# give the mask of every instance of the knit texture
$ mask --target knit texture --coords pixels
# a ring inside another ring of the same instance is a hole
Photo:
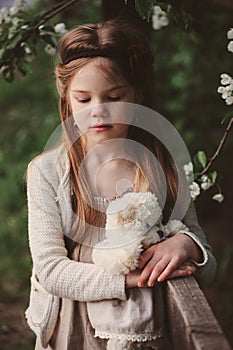
[[[71,194],[69,181],[69,165],[67,159],[67,155],[62,153],[63,147],[58,148],[38,156],[29,163],[27,171],[28,218],[29,238],[29,242],[33,264],[33,269],[38,277],[40,282],[46,291],[54,295],[65,298],[82,301],[88,301],[118,298],[119,299],[126,300],[125,289],[125,276],[114,276],[108,273],[102,271],[93,264],[82,263],[71,260],[67,257],[67,252],[64,241],[64,234],[69,234],[71,223],[72,212],[71,201]]]

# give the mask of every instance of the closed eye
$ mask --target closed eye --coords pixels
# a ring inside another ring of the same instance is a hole
[[[108,100],[113,101],[118,101],[122,99],[123,97],[123,95],[119,95],[121,96],[110,96],[109,95]]]
[[[78,102],[82,103],[86,103],[90,101],[90,99],[78,99]]]

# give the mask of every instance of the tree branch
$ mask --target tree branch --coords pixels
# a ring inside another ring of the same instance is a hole
[[[80,0],[71,0],[67,1],[64,1],[56,5],[55,5],[49,10],[43,13],[39,22],[35,24],[32,28],[34,31],[36,30],[50,19],[70,6],[76,3],[80,2]],[[19,48],[21,44],[29,39],[32,34],[32,31],[28,31],[30,32],[25,32],[25,33],[16,43],[11,49],[11,56],[14,57],[14,52]],[[6,61],[4,61],[0,63],[0,68],[1,68],[6,65]],[[19,34],[17,33],[10,39],[12,40]]]
[[[38,27],[46,22],[57,14],[61,12],[66,8],[74,4],[75,3],[77,3],[81,0],[72,0],[68,1],[65,1],[57,5],[55,5],[49,10],[42,15],[42,20],[38,23],[36,24],[35,29],[39,28]]]
[[[208,170],[212,164],[219,155],[222,149],[228,135],[233,123],[233,118],[231,118],[226,128],[223,136],[214,154],[211,158],[209,158],[208,164],[206,166],[202,171],[200,174],[200,176],[205,174]]]

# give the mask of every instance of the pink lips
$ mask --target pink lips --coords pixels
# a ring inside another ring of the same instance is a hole
[[[91,128],[96,130],[97,131],[105,131],[112,127],[112,125],[108,124],[97,124],[91,127]]]

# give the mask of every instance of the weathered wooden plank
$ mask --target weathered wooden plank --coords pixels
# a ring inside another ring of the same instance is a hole
[[[193,345],[193,349],[198,350],[204,350],[208,349],[219,350],[227,350],[232,349],[230,345],[226,339],[223,333],[222,334],[218,334],[209,332],[204,332],[206,333],[192,333],[191,336],[192,341]]]
[[[182,349],[187,350],[231,350],[230,345],[226,339],[221,328],[212,311],[204,295],[194,277],[189,277],[185,278],[180,278],[167,281],[166,298],[168,325],[169,331],[174,350]]]

